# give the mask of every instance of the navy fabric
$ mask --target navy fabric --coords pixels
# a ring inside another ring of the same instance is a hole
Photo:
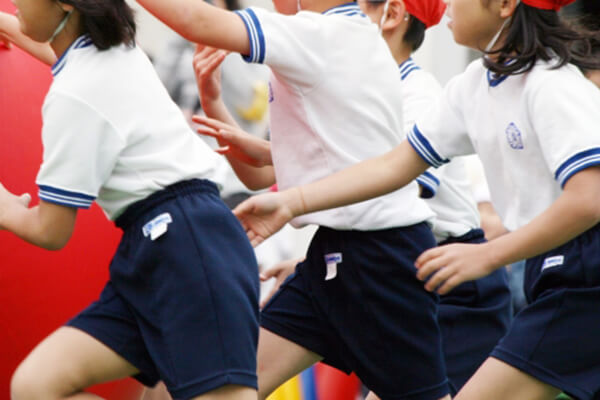
[[[491,352],[499,341],[506,333],[510,325],[512,315],[511,300],[511,295],[508,283],[508,277],[505,268],[500,268],[491,274],[478,280],[466,282],[458,286],[449,293],[440,297],[438,321],[441,328],[444,355],[448,377],[452,386],[453,394],[457,393],[478,368],[489,356]],[[439,244],[462,243],[476,244],[485,243],[484,232],[480,229],[475,229],[460,237],[450,238]]]
[[[441,349],[441,339],[436,319],[438,296],[425,291],[422,282],[416,279],[415,259],[425,250],[435,246],[435,240],[428,226],[423,223],[414,226],[374,231],[340,231],[322,227],[316,233],[309,248],[306,260],[301,263],[261,312],[261,326],[322,356],[325,362],[347,373],[354,371],[362,381],[382,399],[417,399],[428,400],[441,398],[449,392]],[[326,257],[340,252],[341,260],[337,266],[337,276],[326,281],[327,270]]]
[[[110,279],[99,299],[69,323],[102,341],[140,370],[138,380],[147,386],[163,379],[174,398],[190,398],[228,384],[257,387],[256,368],[256,355],[258,335],[258,269],[253,250],[240,224],[220,198],[216,186],[208,181],[193,180],[177,183],[131,206],[116,222],[125,232],[110,266]],[[165,233],[153,240],[144,236],[143,227],[158,216],[169,213],[171,221]]]
[[[529,304],[515,318],[508,332],[493,352],[493,356],[579,399],[585,400],[600,399],[600,226],[597,225],[566,244],[544,254],[527,260],[524,287]]]

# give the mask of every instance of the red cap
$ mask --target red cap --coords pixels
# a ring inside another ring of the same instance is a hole
[[[576,0],[522,0],[523,3],[529,6],[545,10],[551,10],[558,11],[562,7],[569,4],[574,2]]]
[[[426,28],[436,25],[439,23],[443,16],[447,5],[441,0],[404,0],[407,12],[425,24]]]

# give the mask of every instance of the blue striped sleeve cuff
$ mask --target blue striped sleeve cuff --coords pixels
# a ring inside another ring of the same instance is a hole
[[[96,197],[80,193],[68,191],[44,185],[38,185],[39,189],[39,198],[47,202],[70,207],[88,209]]]
[[[248,62],[261,64],[264,62],[265,54],[265,42],[263,32],[259,21],[255,13],[252,9],[247,9],[243,10],[238,10],[234,12],[241,17],[246,27],[250,46],[250,55],[242,55],[243,59]]]
[[[450,161],[447,159],[443,159],[433,148],[429,142],[422,134],[419,130],[416,124],[408,133],[407,138],[409,142],[416,152],[429,164],[437,168]]]
[[[435,196],[440,185],[439,179],[429,172],[425,172],[417,178],[417,182],[422,188],[420,196],[422,198],[427,199],[431,198]]]
[[[582,170],[591,167],[600,165],[600,148],[593,148],[576,154],[568,159],[558,168],[555,174],[555,178],[563,188],[566,183],[573,175]]]

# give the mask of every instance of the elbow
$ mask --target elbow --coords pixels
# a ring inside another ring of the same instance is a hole
[[[47,230],[49,231],[40,232],[37,236],[36,240],[31,242],[36,245],[47,250],[51,251],[55,251],[60,250],[66,246],[70,239],[72,231],[63,231]]]

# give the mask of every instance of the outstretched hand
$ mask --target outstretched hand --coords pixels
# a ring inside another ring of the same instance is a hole
[[[294,216],[291,210],[285,203],[282,193],[266,193],[251,197],[240,204],[232,211],[240,221],[246,232],[251,244],[255,247],[269,237],[281,229],[285,224],[291,220]]]
[[[476,280],[489,274],[497,268],[492,259],[487,244],[450,244],[433,248],[426,251],[416,260],[416,266],[418,270],[417,278],[423,281],[427,280],[424,288],[429,291],[435,291],[441,295],[447,294],[454,288],[465,281]]]
[[[201,103],[204,110],[208,110],[216,104],[221,102],[221,79],[220,66],[228,52],[199,44],[197,44],[195,53],[193,59],[193,66],[197,83]]]
[[[283,261],[268,269],[264,271],[260,274],[260,280],[263,282],[267,281],[275,277],[275,283],[266,296],[262,300],[260,304],[260,308],[263,308],[277,291],[285,279],[294,272],[296,265],[300,262],[304,260],[304,257],[297,259],[292,259]]]
[[[272,162],[269,142],[245,132],[239,128],[222,122],[215,119],[199,116],[195,116],[191,119],[201,126],[196,130],[200,134],[216,138],[221,147],[215,150],[220,154],[231,156],[240,161],[255,167],[261,167],[273,164]]]

